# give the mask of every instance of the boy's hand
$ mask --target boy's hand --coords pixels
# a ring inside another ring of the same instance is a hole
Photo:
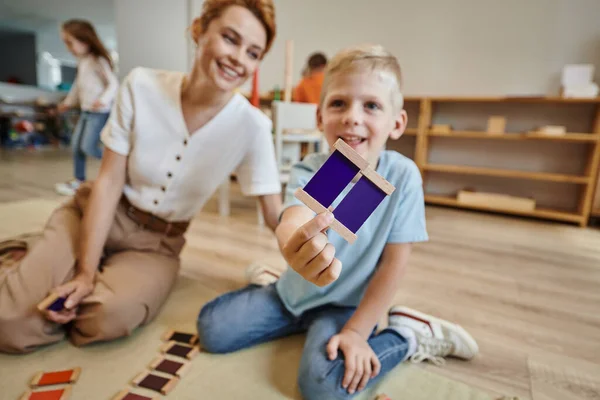
[[[332,244],[328,242],[328,238],[324,232],[333,221],[333,215],[328,212],[318,215],[297,229],[291,236],[282,249],[282,253],[285,259],[291,267],[306,280],[318,286],[325,286],[333,282],[339,277],[342,266],[341,262],[335,258],[335,249]]]
[[[342,382],[342,387],[352,394],[365,388],[369,380],[376,377],[380,371],[381,365],[379,360],[365,339],[356,332],[349,329],[343,329],[340,333],[332,337],[327,346],[327,351],[329,359],[333,361],[337,358],[339,348],[343,353],[345,358],[345,373]]]

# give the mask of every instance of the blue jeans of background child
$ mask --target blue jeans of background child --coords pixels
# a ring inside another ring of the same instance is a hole
[[[345,370],[343,356],[340,350],[337,360],[330,361],[327,356],[326,347],[331,337],[340,332],[355,311],[354,307],[327,306],[307,311],[299,317],[292,315],[282,303],[273,284],[266,287],[251,285],[240,290],[228,293],[213,300],[205,305],[200,312],[197,322],[201,348],[209,353],[227,353],[297,333],[308,332],[299,368],[298,381],[300,391],[303,397],[308,400],[347,399],[354,396],[341,387]],[[407,340],[395,331],[386,329],[376,335],[371,336],[368,343],[381,362],[381,373],[374,379],[369,381],[369,386],[383,376],[406,358],[409,345]]]
[[[73,152],[74,162],[74,177],[80,181],[85,181],[86,177],[86,156],[93,157],[100,159],[102,156],[102,149],[100,141],[100,134],[109,116],[109,113],[99,113],[86,111],[82,111],[80,117],[74,130],[71,143]]]

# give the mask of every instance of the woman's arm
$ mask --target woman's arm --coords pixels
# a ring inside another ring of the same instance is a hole
[[[106,147],[99,174],[93,185],[87,209],[84,214],[80,246],[81,256],[79,261],[77,274],[92,281],[98,266],[111,224],[113,223],[115,211],[122,195],[126,176],[126,165],[127,157],[116,153]]]
[[[278,224],[278,220],[282,209],[282,200],[280,194],[273,194],[267,195],[259,196],[259,200],[264,219],[267,226],[274,232]]]
[[[113,222],[116,209],[122,193],[125,182],[127,157],[116,153],[106,147],[99,174],[93,185],[88,205],[84,212],[81,232],[80,247],[80,257],[77,262],[75,277],[70,281],[54,289],[55,293],[62,297],[67,297],[64,310],[60,312],[46,311],[47,318],[58,323],[64,324],[75,318],[76,314],[75,309],[82,299],[93,291],[95,276],[110,227]]]

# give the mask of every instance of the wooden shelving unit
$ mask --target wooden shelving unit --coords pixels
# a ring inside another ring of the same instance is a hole
[[[526,216],[530,216],[547,219],[551,219],[561,221],[579,223],[581,218],[579,214],[550,209],[538,208],[531,212],[522,212],[509,209],[495,208],[483,206],[467,205],[460,204],[456,199],[452,197],[431,195],[425,195],[425,201],[430,204],[449,206],[479,210]]]
[[[410,128],[405,131],[404,145],[412,146],[413,158],[422,172],[425,190],[425,201],[429,204],[509,214],[586,225],[590,215],[600,217],[600,193],[596,202],[597,208],[592,209],[598,178],[598,166],[600,162],[600,99],[565,99],[557,97],[442,97],[420,98],[411,97],[407,102]],[[459,202],[456,197],[456,191],[466,188],[473,182],[497,193],[514,194],[535,198],[539,195],[541,200],[533,211],[517,211],[508,208],[468,205]],[[488,116],[507,114],[507,134],[490,134],[484,131]],[[532,133],[539,125],[565,125],[569,132],[562,136],[554,136]],[[430,127],[435,123],[450,124],[457,128],[449,133],[433,132]],[[563,203],[572,203],[570,207],[548,203],[553,195]],[[486,157],[497,163],[505,158],[505,166],[485,165]],[[464,158],[460,153],[449,163],[449,153],[464,150]],[[442,194],[431,186],[437,183],[447,191]],[[456,190],[447,192],[453,184]],[[417,123],[417,127],[411,126],[410,121]],[[564,151],[562,158],[558,153]],[[459,186],[464,181],[464,187]]]
[[[600,140],[600,134],[573,133],[568,133],[563,136],[555,136],[527,133],[507,133],[500,135],[492,135],[485,132],[469,131],[453,131],[449,134],[429,131],[427,136],[438,137],[447,137],[458,138],[475,139],[498,140],[520,140],[524,141],[531,140],[561,141],[566,142],[595,142]]]
[[[600,168],[595,175],[597,175],[594,181],[595,186],[592,190],[594,194],[591,207],[590,217],[600,218]],[[595,124],[595,130],[600,132],[600,110],[599,114],[596,119]]]
[[[433,171],[437,172],[470,175],[478,175],[529,180],[536,180],[554,182],[559,182],[579,184],[586,184],[590,181],[590,177],[558,174],[537,172],[531,172],[507,169],[501,169],[474,167],[455,165],[431,164],[423,166],[424,171]]]
[[[600,98],[588,99],[566,99],[558,97],[406,97],[404,105],[409,117],[408,127],[398,141],[389,141],[386,147],[397,151],[414,160],[422,173],[425,190],[425,201],[429,204],[509,214],[586,225],[591,215],[600,218],[600,186],[598,182],[598,168],[600,161]],[[511,208],[464,204],[457,200],[457,191],[471,189],[536,199],[536,208],[531,211],[516,211]],[[490,134],[485,131],[488,118],[494,115],[501,115],[507,118],[506,134]],[[565,125],[568,132],[560,137],[531,132],[543,125]],[[450,124],[455,129],[448,133],[431,131],[432,124]],[[270,103],[273,98],[272,94],[261,95],[261,103]]]

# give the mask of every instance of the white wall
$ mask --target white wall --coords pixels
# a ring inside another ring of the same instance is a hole
[[[275,84],[283,85],[285,39],[293,39],[295,43],[294,79],[298,79],[307,56],[317,49],[331,55],[340,48],[357,43],[374,42],[384,45],[400,59],[404,72],[406,93],[414,95],[462,95],[551,94],[557,92],[561,67],[567,63],[594,62],[600,69],[600,0],[372,0],[367,2],[348,0],[275,0],[278,26],[278,34],[273,49],[263,62],[260,77],[261,91],[271,90]],[[186,71],[190,56],[186,30],[191,20],[200,10],[201,0],[129,0],[116,2],[118,38],[123,75],[131,68],[138,65]]]
[[[115,2],[116,16],[117,37],[120,59],[120,78],[124,77],[133,68],[137,66],[143,66],[160,69],[187,71],[188,61],[187,32],[189,12],[188,11],[188,0],[129,0]]]
[[[339,0],[304,0],[300,2],[285,0],[276,0],[279,26],[278,40],[262,70],[262,84],[268,86],[283,82],[283,67],[285,39],[294,39],[296,48],[295,71],[298,76],[307,55],[314,50],[321,49],[331,55],[341,47],[362,42],[376,42],[384,45],[400,59],[404,72],[406,93],[418,95],[475,95],[547,93],[557,89],[556,82],[564,63],[595,61],[600,69],[600,0],[373,0],[366,2]]]

